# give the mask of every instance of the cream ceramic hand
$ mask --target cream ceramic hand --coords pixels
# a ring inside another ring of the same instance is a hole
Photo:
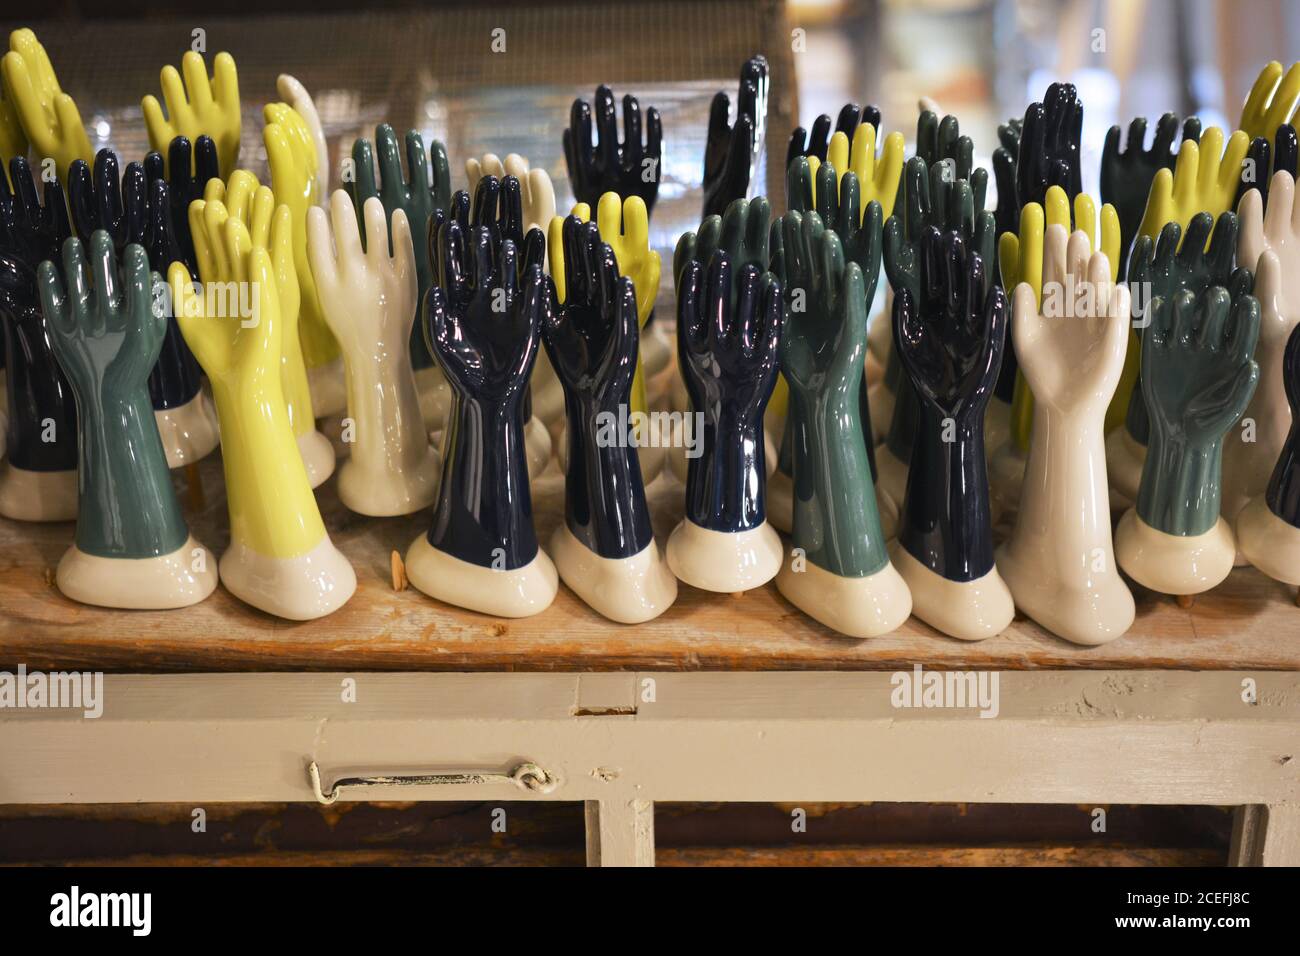
[[[218,179],[208,180],[203,200],[192,203],[189,213],[200,275],[204,282],[231,282],[230,264],[221,257],[221,249],[208,238],[219,234],[221,225],[228,217],[240,221],[248,232],[252,246],[269,250],[276,273],[281,322],[282,383],[289,419],[313,489],[334,473],[335,455],[329,440],[317,430],[299,334],[300,290],[293,254],[292,229],[288,207],[276,204],[273,193],[246,170],[236,170],[225,183]]]
[[[329,218],[322,209],[312,209],[308,216],[308,249],[328,323],[342,347],[346,373],[348,408],[354,439],[351,455],[340,470],[339,495],[345,506],[358,513],[376,516],[410,514],[434,502],[441,470],[439,458],[425,432],[409,351],[409,338],[416,312],[417,276],[409,222],[400,208],[392,216],[393,253],[389,256],[386,215],[382,202],[373,196],[363,204],[368,246],[363,250],[352,200],[342,189],[333,193]]]
[[[1279,126],[1289,123],[1294,125],[1300,98],[1300,62],[1293,63],[1285,73],[1281,63],[1273,60],[1262,69],[1245,102],[1238,127],[1252,139],[1261,137],[1271,142]]]
[[[997,551],[997,565],[1019,608],[1049,630],[1077,644],[1096,645],[1117,638],[1131,626],[1134,616],[1134,599],[1118,573],[1112,543],[1103,425],[1106,409],[1123,370],[1128,337],[1130,299],[1127,286],[1114,284],[1111,264],[1103,252],[1092,253],[1090,239],[1080,230],[1067,237],[1066,226],[1054,223],[1045,232],[1041,298],[1027,281],[1015,289],[1013,335],[1019,366],[1036,400],[1031,439],[1016,523],[1011,539]]]
[[[1258,190],[1247,191],[1239,208],[1241,225],[1238,246],[1238,263],[1256,272],[1255,294],[1262,311],[1255,358],[1260,370],[1259,384],[1238,426],[1228,431],[1224,442],[1221,514],[1232,523],[1251,497],[1262,495],[1293,422],[1284,387],[1283,355],[1289,335],[1300,321],[1300,202],[1296,202],[1294,179],[1282,170],[1271,181],[1266,214]]]
[[[291,108],[301,116],[311,135],[317,156],[319,201],[323,208],[328,193],[329,175],[328,147],[318,112],[313,99],[304,85],[293,76],[281,73],[276,80],[277,93]]]
[[[508,154],[503,161],[493,153],[487,153],[480,159],[468,158],[465,163],[469,195],[475,195],[478,182],[483,176],[493,176],[501,180],[508,175],[518,179],[520,186],[523,216],[523,234],[535,227],[547,231],[556,213],[556,203],[553,185],[547,173],[541,168],[530,168],[529,160],[515,153]]]
[[[347,404],[342,384],[339,347],[324,319],[307,252],[307,212],[321,201],[318,158],[312,131],[301,115],[282,102],[265,106],[264,139],[276,202],[289,206],[293,233],[294,262],[301,291],[301,338],[303,355],[309,373],[315,413],[319,416],[339,414]]]
[[[182,74],[169,64],[162,68],[160,80],[166,107],[166,117],[156,97],[147,94],[142,100],[142,107],[151,147],[166,157],[170,142],[177,136],[184,136],[195,142],[202,134],[211,137],[217,146],[220,170],[233,170],[238,163],[241,128],[241,110],[235,62],[229,53],[221,52],[215,56],[213,77],[209,78],[202,54],[191,50],[182,56]]]
[[[10,50],[0,62],[6,96],[12,105],[26,138],[39,156],[54,158],[61,181],[68,182],[68,169],[74,160],[81,159],[93,164],[93,152],[76,104],[61,88],[45,49],[30,29],[17,29],[10,35]]]
[[[878,156],[876,149],[876,128],[867,122],[857,126],[851,146],[847,135],[837,131],[833,136],[828,147],[827,161],[837,172],[836,186],[846,171],[853,171],[858,179],[860,190],[860,208],[864,214],[870,202],[875,201],[881,205],[882,221],[892,215],[904,162],[904,139],[901,133],[894,132],[885,137],[883,148]],[[811,164],[815,190],[816,175],[818,164]]]
[[[1185,232],[1192,217],[1200,212],[1210,212],[1213,217],[1231,209],[1240,181],[1242,164],[1250,145],[1250,138],[1240,130],[1233,133],[1224,147],[1223,130],[1212,126],[1202,133],[1199,143],[1185,138],[1180,147],[1174,170],[1160,168],[1153,181],[1138,233],[1156,240],[1166,222],[1177,221]]]
[[[305,620],[327,615],[347,601],[355,589],[355,575],[348,561],[335,549],[326,532],[290,424],[282,386],[282,326],[277,275],[270,251],[254,245],[242,221],[204,209],[201,222],[202,244],[216,275],[237,284],[236,302],[246,295],[253,315],[229,314],[230,297],[196,293],[185,264],[174,262],[168,272],[182,334],[210,379],[218,411],[232,543],[220,562],[220,579],[233,594],[255,607],[288,619]]]

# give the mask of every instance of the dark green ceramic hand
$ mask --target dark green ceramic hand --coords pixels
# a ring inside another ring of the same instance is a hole
[[[113,558],[149,558],[171,553],[186,543],[188,532],[176,500],[146,383],[162,345],[167,326],[167,310],[154,307],[153,288],[163,288],[161,278],[150,273],[147,254],[140,245],[127,245],[120,274],[111,237],[102,229],[91,236],[89,262],[79,239],[68,239],[63,245],[63,272],[67,279],[67,291],[55,265],[47,260],[39,266],[38,286],[55,353],[75,393],[79,422],[79,504],[76,546],[87,554]]]
[[[708,264],[712,259],[713,253],[721,249],[732,263],[733,301],[738,283],[746,265],[754,265],[765,273],[769,267],[769,242],[771,215],[770,204],[764,196],[751,199],[740,199],[733,201],[722,215],[712,215],[705,218],[697,233],[687,232],[680,237],[674,252],[673,271],[675,290],[679,292],[681,271],[690,260]]]
[[[1151,321],[1142,336],[1142,387],[1151,418],[1150,444],[1138,492],[1137,513],[1147,525],[1171,535],[1190,536],[1206,533],[1214,526],[1220,515],[1222,442],[1225,434],[1244,412],[1256,387],[1260,370],[1252,357],[1259,334],[1260,306],[1255,298],[1244,294],[1234,302],[1227,290],[1215,285],[1199,296],[1185,289],[1152,304]]]
[[[988,178],[988,171],[974,165],[972,139],[960,133],[959,122],[955,116],[946,114],[941,121],[934,112],[926,110],[918,117],[916,157],[922,159],[931,170],[943,162],[948,162],[948,170],[941,177],[950,184],[962,179],[968,183],[971,191],[974,209],[982,212],[985,207]],[[901,209],[907,180],[905,176],[900,182],[895,209]]]
[[[449,162],[441,141],[433,141],[426,157],[422,136],[415,130],[408,131],[405,138],[407,173],[403,173],[399,144],[395,131],[388,123],[376,126],[374,147],[364,138],[355,139],[353,147],[354,179],[346,187],[352,198],[364,246],[366,240],[363,210],[365,199],[379,197],[386,212],[391,249],[391,219],[394,211],[400,208],[406,213],[416,247],[416,264],[418,280],[418,303],[424,303],[431,277],[429,257],[421,252],[428,232],[428,223],[435,210],[450,209],[452,195]],[[416,368],[428,368],[433,362],[425,342],[420,322],[414,322],[410,338],[412,365]],[[378,154],[379,185],[376,180],[376,150]]]
[[[791,400],[787,429],[794,451],[794,541],[814,564],[840,576],[861,577],[875,573],[888,562],[871,481],[857,398],[863,371],[866,342],[867,299],[862,271],[856,262],[846,262],[839,236],[824,227],[818,214],[790,212],[780,220],[788,281],[805,294],[803,310],[788,309],[787,329],[781,344],[781,367],[790,386]]]
[[[1140,307],[1156,299],[1172,300],[1179,291],[1188,290],[1198,297],[1213,285],[1227,288],[1233,301],[1253,291],[1253,275],[1247,268],[1234,268],[1238,231],[1238,218],[1233,212],[1221,213],[1216,225],[1210,213],[1202,211],[1191,219],[1180,249],[1181,227],[1177,222],[1166,223],[1155,243],[1148,237],[1139,237],[1133,247],[1130,272],[1133,290],[1141,293],[1134,305],[1135,319],[1140,317]],[[1140,444],[1147,444],[1150,429],[1148,416],[1139,381],[1130,398],[1125,425],[1130,435]]]

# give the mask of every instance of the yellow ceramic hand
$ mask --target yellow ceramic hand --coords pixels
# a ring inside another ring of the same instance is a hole
[[[272,558],[297,558],[320,546],[326,534],[293,433],[283,393],[281,368],[282,332],[277,278],[271,253],[264,247],[255,247],[243,222],[220,214],[225,210],[204,208],[201,213],[204,253],[210,272],[204,275],[205,293],[197,296],[184,263],[172,263],[168,275],[183,336],[210,379],[222,432],[222,449],[233,543]],[[229,283],[225,297],[210,292],[214,282]],[[246,309],[230,309],[232,301],[252,306],[253,315],[239,315]]]
[[[1100,247],[1097,240],[1097,214],[1095,201],[1085,193],[1078,194],[1074,201],[1072,226],[1070,201],[1062,188],[1053,185],[1045,195],[1045,207],[1031,202],[1021,209],[1020,234],[1004,233],[999,240],[999,258],[1004,288],[1013,290],[1023,281],[1034,290],[1037,305],[1041,310],[1042,300],[1044,237],[1047,226],[1062,225],[1067,231],[1080,230],[1088,236],[1089,252],[1101,251],[1107,256],[1111,282],[1117,281],[1120,244],[1120,227],[1117,213],[1110,204],[1102,205],[1100,220]],[[1017,373],[1011,416],[1012,439],[1022,452],[1027,452],[1033,419],[1033,396],[1023,375]],[[1126,363],[1120,386],[1124,396],[1121,402],[1119,389],[1107,410],[1106,429],[1122,424],[1137,368]]]
[[[214,61],[214,75],[209,79],[202,55],[190,50],[182,58],[183,77],[171,64],[161,70],[161,84],[167,111],[166,118],[156,97],[147,94],[141,102],[151,147],[167,158],[169,143],[177,136],[185,136],[193,142],[201,135],[207,135],[215,141],[221,171],[232,170],[239,159],[241,116],[236,65],[230,53],[218,53]]]
[[[308,259],[307,244],[307,211],[321,201],[316,148],[310,127],[296,111],[281,102],[265,106],[264,139],[272,181],[272,188],[277,202],[288,206],[291,218],[294,261],[301,293],[300,324],[302,353],[308,368],[320,367],[339,359],[342,352],[324,320]]]
[[[1294,124],[1300,99],[1300,62],[1293,63],[1283,76],[1283,64],[1273,60],[1262,69],[1245,102],[1238,127],[1250,138],[1261,137],[1272,143],[1278,127],[1287,123]]]
[[[4,84],[0,82],[0,157],[4,175],[8,176],[8,160],[16,156],[26,156],[28,151],[28,141],[20,122],[17,111],[5,90]]]
[[[299,335],[300,290],[293,256],[291,215],[285,205],[276,205],[273,193],[246,170],[236,170],[225,184],[214,178],[205,186],[205,200],[192,202],[189,215],[201,277],[205,280],[219,273],[207,235],[211,230],[207,222],[219,223],[227,218],[243,222],[253,247],[269,250],[276,275],[281,327],[283,390],[294,435],[300,439],[316,429]]]
[[[1250,137],[1239,129],[1229,138],[1225,149],[1223,131],[1215,126],[1203,131],[1199,142],[1188,139],[1181,144],[1173,172],[1161,168],[1153,181],[1138,233],[1156,240],[1166,222],[1177,221],[1185,235],[1191,219],[1199,212],[1209,212],[1216,220],[1221,213],[1232,209],[1240,180],[1242,165],[1249,147]]]
[[[880,204],[884,220],[892,214],[904,163],[904,139],[901,133],[893,132],[886,136],[880,156],[876,152],[876,130],[870,123],[861,123],[856,130],[850,147],[848,136],[841,131],[834,134],[828,147],[827,160],[837,172],[837,186],[845,171],[853,171],[858,179],[861,191],[861,211],[864,216],[869,203],[874,200]],[[811,167],[814,184],[819,163]]]
[[[61,88],[45,50],[32,31],[26,28],[13,31],[10,38],[10,49],[0,64],[7,97],[11,103],[25,135],[41,158],[54,158],[60,179],[66,184],[69,165],[78,158],[93,164],[93,152],[76,104]]]
[[[618,194],[612,191],[602,194],[597,206],[597,226],[602,240],[613,248],[621,275],[632,279],[636,293],[639,328],[644,328],[653,310],[660,282],[661,260],[659,253],[649,247],[648,213],[644,201],[636,195],[621,201]],[[563,218],[552,217],[547,243],[551,254],[551,269],[559,301],[563,303],[566,299],[562,235]],[[647,411],[647,397],[640,352],[630,398],[630,411]],[[570,213],[583,222],[590,222],[591,212],[588,203],[577,203]]]

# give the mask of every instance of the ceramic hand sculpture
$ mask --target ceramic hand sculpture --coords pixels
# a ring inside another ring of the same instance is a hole
[[[324,319],[307,252],[306,223],[308,209],[321,203],[320,169],[312,132],[302,117],[284,103],[271,103],[264,108],[265,123],[263,135],[276,203],[289,206],[293,231],[293,257],[300,293],[300,337],[315,416],[326,417],[342,414],[347,405],[340,349]]]
[[[814,157],[821,162],[826,162],[829,143],[832,133],[830,115],[820,114],[814,122],[810,133],[800,126],[792,132],[787,151],[786,168],[799,156]],[[881,113],[878,107],[871,105],[864,108],[850,102],[842,108],[835,123],[834,132],[841,132],[851,141],[860,123],[872,125],[879,132],[881,121]]]
[[[247,170],[236,170],[227,182],[209,180],[203,201],[190,204],[191,230],[196,240],[200,275],[204,283],[233,281],[228,260],[210,237],[228,216],[241,221],[254,247],[269,249],[276,274],[279,307],[282,372],[282,393],[295,438],[312,488],[318,487],[334,472],[336,457],[329,439],[317,429],[299,334],[300,287],[293,255],[291,214]]]
[[[161,273],[183,255],[174,235],[169,189],[164,181],[149,182],[143,165],[131,162],[119,183],[118,162],[111,149],[102,149],[96,157],[94,171],[82,160],[75,160],[70,171],[69,196],[74,226],[83,243],[89,243],[93,234],[102,229],[111,238],[116,255],[122,257],[128,244],[144,245],[152,269]],[[220,443],[215,410],[201,387],[200,368],[186,345],[174,318],[168,314],[163,342],[148,382],[155,418],[169,468],[195,463],[207,455]]]
[[[192,50],[182,56],[182,73],[169,64],[162,68],[160,78],[167,116],[155,96],[146,94],[141,103],[151,147],[160,153],[179,135],[194,141],[203,136],[210,137],[216,145],[221,169],[232,170],[237,166],[240,151],[241,111],[236,65],[230,53],[221,52],[215,56],[213,77],[208,76],[203,56]]]
[[[427,156],[420,132],[409,130],[405,136],[406,174],[402,170],[401,152],[395,131],[387,123],[375,127],[375,144],[361,137],[353,142],[354,181],[345,184],[362,230],[363,249],[368,245],[364,215],[364,204],[374,196],[381,200],[387,218],[386,239],[392,249],[391,220],[397,209],[404,212],[414,238],[423,248],[429,234],[429,222],[435,211],[450,209],[452,196],[449,162],[443,144],[436,140],[431,142]],[[409,351],[425,426],[428,431],[440,430],[445,420],[450,399],[445,380],[429,352],[420,324],[416,321],[411,328]],[[431,283],[432,270],[427,255],[415,256],[417,272],[416,311],[424,301]]]
[[[1291,585],[1300,584],[1300,428],[1296,424],[1300,410],[1300,327],[1291,331],[1285,350],[1283,364],[1283,376],[1292,419],[1291,428],[1264,492],[1251,500],[1238,516],[1235,529],[1239,549],[1249,562],[1274,579]]]
[[[1178,130],[1178,117],[1172,113],[1166,113],[1158,119],[1151,147],[1144,149],[1147,124],[1146,117],[1136,117],[1130,124],[1125,148],[1121,150],[1121,126],[1111,126],[1105,141],[1101,162],[1100,195],[1103,203],[1112,205],[1116,209],[1121,230],[1120,259],[1117,272],[1120,280],[1127,278],[1130,249],[1136,238],[1154,179],[1160,169],[1174,170],[1177,152],[1172,149]],[[1183,125],[1182,141],[1198,142],[1201,134],[1201,123],[1197,117],[1189,117]]]
[[[17,156],[10,162],[10,176],[16,187],[12,195],[5,180],[0,176],[0,315],[7,361],[6,390],[8,419],[6,436],[7,458],[0,467],[0,515],[20,521],[67,521],[76,517],[77,499],[76,400],[52,350],[50,335],[43,318],[36,280],[36,269],[43,260],[58,260],[62,244],[71,233],[62,186],[57,179],[45,183],[44,204],[40,202],[27,160]]]
[[[781,343],[781,364],[790,386],[790,410],[787,421],[794,453],[793,548],[776,577],[780,593],[810,616],[834,630],[852,637],[873,637],[898,628],[912,611],[908,588],[890,562],[877,512],[860,415],[859,394],[864,367],[868,294],[860,265],[845,258],[838,235],[824,228],[818,215],[791,212],[780,220],[789,285],[805,290],[807,301],[803,311],[790,310]]]
[[[443,470],[432,526],[412,543],[406,555],[406,571],[412,586],[437,599],[484,613],[505,617],[524,617],[539,613],[552,603],[558,587],[557,572],[549,557],[538,546],[533,521],[524,443],[524,407],[543,320],[553,308],[554,288],[541,269],[542,254],[535,250],[520,274],[514,240],[498,236],[487,226],[466,227],[455,217],[438,224],[434,244],[437,272],[424,313],[430,348],[446,374],[454,396],[443,447]]]
[[[921,418],[913,451],[898,540],[891,556],[912,594],[914,614],[937,629],[962,640],[978,640],[997,634],[1009,625],[1014,614],[1013,600],[994,563],[983,435],[984,413],[997,377],[1006,332],[1007,306],[1004,292],[988,280],[982,258],[968,250],[962,236],[930,227],[922,234],[919,254],[920,298],[915,300],[906,284],[896,292],[894,302],[895,346],[921,400]]]
[[[1296,179],[1300,159],[1300,140],[1295,127],[1285,123],[1277,128],[1274,143],[1262,137],[1257,137],[1251,141],[1246,159],[1243,163],[1241,177],[1233,207],[1238,208],[1247,191],[1258,190],[1267,209],[1268,189],[1271,174],[1284,170]]]
[[[1152,303],[1150,324],[1143,330],[1141,382],[1151,421],[1150,442],[1136,504],[1123,515],[1115,535],[1116,554],[1121,568],[1138,583],[1156,592],[1184,596],[1208,591],[1225,579],[1233,567],[1236,550],[1232,526],[1220,516],[1221,462],[1224,435],[1243,414],[1256,387],[1260,371],[1252,357],[1259,333],[1260,303],[1245,294],[1233,302],[1223,287],[1211,287],[1198,297],[1188,289]]]
[[[343,351],[348,395],[348,414],[355,435],[350,456],[340,469],[338,488],[341,501],[356,513],[377,516],[409,514],[429,506],[435,498],[441,467],[437,452],[431,447],[422,416],[408,349],[411,325],[415,322],[417,281],[412,240],[406,214],[399,208],[392,213],[393,254],[389,254],[387,215],[379,198],[371,197],[365,205],[367,245],[364,251],[349,195],[339,189],[332,198],[333,239],[324,210],[310,209],[308,224],[309,253],[326,318]]]
[[[1238,128],[1243,131],[1251,138],[1271,139],[1282,124],[1295,124],[1300,107],[1300,62],[1294,63],[1284,72],[1283,64],[1272,60],[1262,68],[1243,106]]]
[[[0,62],[6,97],[14,109],[25,137],[39,157],[54,158],[59,179],[66,183],[69,168],[75,159],[92,160],[93,152],[76,104],[61,88],[46,51],[32,30],[16,29],[10,36],[10,49]],[[25,156],[25,151],[7,156]]]
[[[1113,554],[1103,431],[1105,411],[1124,366],[1130,311],[1128,287],[1113,283],[1105,253],[1091,253],[1088,237],[1080,230],[1069,236],[1064,225],[1054,225],[1046,229],[1042,303],[1029,283],[1020,284],[1014,292],[1014,346],[1020,352],[1019,365],[1036,400],[1026,473],[1012,537],[997,551],[997,566],[1019,609],[1053,633],[1077,644],[1095,645],[1114,640],[1130,628],[1135,614],[1134,599],[1119,574]]]
[[[767,271],[773,260],[771,240],[777,225],[771,218],[771,209],[767,198],[760,196],[752,200],[740,199],[733,202],[722,216],[710,216],[702,222],[698,233],[687,232],[680,237],[674,252],[673,270],[675,294],[679,303],[682,295],[681,278],[689,262],[708,263],[716,251],[723,251],[731,264],[733,302],[737,297],[738,283],[747,265],[753,265],[761,272]],[[773,407],[783,399],[784,385],[779,376],[765,415],[765,476],[771,481],[777,464],[777,448],[772,442],[772,433],[779,439],[784,429],[784,408],[778,410]],[[667,456],[670,467],[682,485],[687,483],[690,457],[698,451],[701,435],[684,433],[681,453]],[[682,393],[674,397],[674,408],[689,415],[692,406],[678,352],[679,363],[673,383]]]
[[[211,381],[220,424],[231,541],[219,564],[220,581],[239,599],[270,614],[295,621],[323,617],[345,604],[356,589],[355,571],[328,536],[312,491],[284,396],[284,304],[292,305],[292,224],[283,206],[270,219],[267,192],[254,200],[253,236],[238,215],[223,216],[220,203],[193,204],[191,214],[204,283],[235,282],[255,296],[252,316],[230,315],[219,299],[196,292],[184,263],[174,262],[168,274],[177,317],[187,341]]]
[[[519,180],[524,232],[534,228],[548,230],[556,212],[554,188],[545,170],[541,168],[531,168],[528,160],[516,153],[506,155],[504,162],[494,154],[488,153],[479,159],[469,158],[465,163],[469,192],[475,192],[479,181],[485,176],[493,176],[502,181],[509,175]]]
[[[668,540],[668,564],[680,580],[704,590],[737,594],[773,579],[781,567],[783,549],[777,532],[766,522],[764,500],[766,476],[763,412],[775,384],[783,320],[780,282],[754,265],[746,265],[733,286],[730,258],[721,249],[713,254],[707,270],[694,259],[683,268],[678,309],[678,351],[693,411],[703,416],[702,452],[689,461],[686,491],[686,515]]]
[[[995,210],[998,237],[1007,232],[1017,232],[1020,223],[1021,209],[1015,185],[1020,138],[1023,126],[1022,118],[1014,117],[998,127],[999,146],[994,150],[992,158],[997,194],[997,204]],[[1005,351],[1009,354],[1014,351],[1009,349]]]
[[[1082,191],[1082,174],[1080,156],[1083,108],[1073,83],[1051,83],[1042,102],[1030,103],[1018,130],[1011,133],[1017,148],[1014,164],[1009,163],[1010,151],[1006,150],[1001,159],[995,156],[995,171],[1000,207],[1002,194],[1014,199],[1013,207],[1019,209],[1032,202],[1044,204],[1048,188],[1055,186],[1062,188],[1070,201]]]
[[[314,100],[304,85],[292,75],[280,74],[276,81],[277,94],[296,113],[301,117],[307,128],[313,142],[318,162],[318,188],[321,204],[329,190],[329,151],[324,132]]]
[[[160,151],[152,151],[145,156],[144,165],[147,178],[151,184],[162,181],[168,185],[173,234],[179,247],[181,259],[190,268],[191,274],[197,276],[197,264],[188,216],[189,205],[195,200],[202,198],[208,180],[220,178],[221,172],[215,143],[209,136],[201,136],[192,143],[187,137],[175,137],[168,146],[166,162]]]
[[[646,110],[646,135],[643,143],[641,108],[636,96],[625,95],[623,99],[624,138],[620,143],[613,93],[607,85],[597,87],[595,98],[595,130],[597,141],[593,143],[592,105],[579,98],[573,102],[569,127],[563,131],[562,141],[570,183],[576,201],[594,205],[605,192],[614,192],[623,197],[639,196],[645,204],[648,212],[652,212],[657,196],[662,169],[662,128],[659,111],[654,106]]]
[[[2,69],[0,69],[0,157],[27,156],[29,144],[13,101],[7,92],[2,79]],[[8,179],[8,168],[0,168],[0,178]]]
[[[154,306],[154,286],[147,255],[141,245],[127,245],[120,274],[113,240],[106,231],[96,231],[91,238],[89,264],[78,239],[68,239],[62,252],[67,291],[53,262],[42,262],[38,275],[42,305],[56,354],[71,383],[78,407],[79,495],[76,540],[59,562],[55,580],[64,595],[86,604],[128,609],[162,609],[188,606],[203,600],[217,587],[218,575],[215,558],[190,535],[176,500],[148,396],[147,379],[160,351],[169,318]]]
[[[1166,223],[1156,242],[1146,236],[1139,236],[1133,248],[1130,263],[1130,281],[1133,288],[1143,291],[1144,302],[1135,307],[1134,320],[1144,324],[1146,304],[1156,299],[1171,299],[1184,288],[1199,296],[1212,286],[1227,287],[1233,300],[1252,293],[1253,277],[1248,269],[1234,267],[1238,238],[1238,218],[1232,212],[1221,213],[1216,224],[1209,212],[1201,212],[1192,217],[1185,232],[1177,221]],[[1126,510],[1136,499],[1146,456],[1150,425],[1140,387],[1132,393],[1124,427],[1115,429],[1107,435],[1107,469],[1112,489],[1111,506],[1114,511]],[[1225,448],[1225,470],[1232,454]],[[1136,349],[1135,339],[1130,337],[1129,349]]]
[[[678,583],[656,547],[642,481],[635,436],[619,411],[628,405],[637,363],[637,301],[632,279],[619,276],[616,254],[609,244],[602,242],[598,227],[571,215],[551,234],[561,233],[565,293],[560,308],[543,310],[542,337],[565,390],[569,452],[565,483],[565,520],[552,535],[551,548],[561,579],[593,609],[619,623],[638,623],[655,618],[674,603]],[[637,196],[627,201],[644,206]]]
[[[647,487],[659,473],[663,462],[663,448],[671,439],[671,435],[651,434],[644,373],[639,353],[640,333],[652,314],[658,291],[661,266],[659,253],[650,248],[648,215],[643,202],[635,195],[622,202],[616,193],[605,193],[598,206],[596,224],[601,240],[612,249],[620,273],[632,282],[636,295],[638,327],[638,352],[627,408],[638,453],[637,458],[643,485]],[[554,216],[551,221],[548,242],[558,304],[567,305],[567,280],[571,266],[565,257],[571,245],[563,241],[564,220]],[[581,203],[574,207],[571,215],[580,223],[588,223],[591,217],[590,207]],[[567,446],[562,444],[560,452],[560,466],[567,469]]]
[[[1260,370],[1260,382],[1242,420],[1242,426],[1228,435],[1224,445],[1222,514],[1231,523],[1249,500],[1262,494],[1293,422],[1287,398],[1283,356],[1287,341],[1300,320],[1300,207],[1293,178],[1285,172],[1275,174],[1270,186],[1267,213],[1262,209],[1262,197],[1257,190],[1246,194],[1240,208],[1241,230],[1237,248],[1239,264],[1256,270],[1256,292],[1261,310],[1258,346],[1254,354]]]
[[[974,191],[967,179],[949,180],[942,163],[927,167],[925,159],[914,157],[907,166],[905,195],[901,215],[891,216],[884,231],[884,262],[895,296],[900,288],[909,288],[914,303],[921,301],[921,238],[932,225],[942,232],[960,234],[968,252],[979,256],[982,263],[992,263],[995,247],[993,214],[976,207]],[[887,537],[894,537],[907,488],[909,466],[921,418],[921,404],[909,377],[902,374],[900,365],[892,416],[884,432],[885,438],[877,453],[877,494]],[[999,425],[993,437],[1006,435],[1003,420],[995,416],[989,416]],[[988,272],[984,273],[986,281],[992,280]]]
[[[717,92],[712,101],[708,126],[702,181],[704,198],[702,218],[723,214],[732,201],[747,197],[764,141],[769,89],[769,66],[764,56],[753,56],[742,65],[735,122],[729,122],[731,100],[725,91]]]

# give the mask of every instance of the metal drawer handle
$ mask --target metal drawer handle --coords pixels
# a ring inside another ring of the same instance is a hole
[[[342,790],[376,786],[395,787],[500,783],[512,783],[523,790],[538,793],[550,793],[557,787],[557,780],[540,766],[531,762],[520,763],[508,771],[453,771],[438,773],[394,775],[373,775],[339,778],[332,783],[328,791],[322,789],[320,768],[314,760],[308,764],[307,772],[315,797],[320,804],[329,805],[336,802]]]

